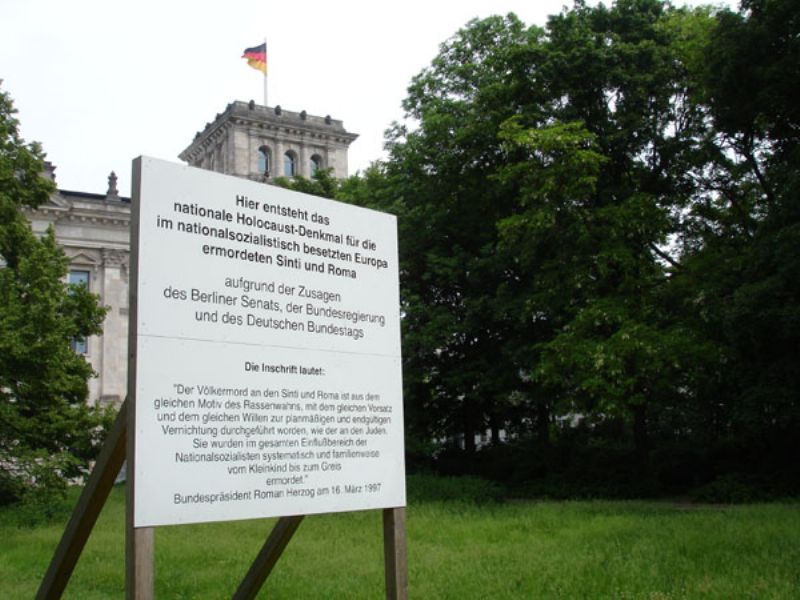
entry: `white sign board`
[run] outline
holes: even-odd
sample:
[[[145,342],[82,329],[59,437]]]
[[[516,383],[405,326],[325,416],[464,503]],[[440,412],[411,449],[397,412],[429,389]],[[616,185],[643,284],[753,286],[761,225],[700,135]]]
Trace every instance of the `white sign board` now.
[[[135,293],[132,297],[132,340],[135,344],[135,468],[134,525],[138,527],[405,506],[405,486],[396,220],[393,216],[242,179],[144,157],[135,161],[134,206]]]

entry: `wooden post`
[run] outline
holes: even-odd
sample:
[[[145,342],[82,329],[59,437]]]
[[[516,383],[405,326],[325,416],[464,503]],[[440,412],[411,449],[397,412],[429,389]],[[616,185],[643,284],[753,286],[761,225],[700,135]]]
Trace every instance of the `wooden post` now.
[[[132,528],[129,523],[126,534],[126,600],[152,600],[154,596],[154,528]]]
[[[253,600],[258,593],[303,519],[303,515],[280,518],[274,527],[269,536],[234,595],[232,600]]]
[[[408,600],[408,578],[405,518],[405,507],[389,508],[383,510],[384,551],[385,569],[385,587],[387,600]]]
[[[154,528],[135,528],[134,523],[136,474],[135,473],[135,406],[135,392],[130,384],[128,419],[130,426],[130,432],[127,438],[127,466],[126,501],[126,534],[125,539],[126,575],[126,600],[152,600],[154,596]],[[130,360],[128,369],[135,369],[135,360]]]
[[[154,596],[154,528],[134,528],[136,473],[136,387],[138,332],[139,229],[140,205],[141,157],[133,162],[132,183],[131,231],[130,275],[129,288],[129,310],[130,317],[128,335],[128,412],[129,434],[127,438],[126,533],[126,600],[151,600]]]
[[[49,600],[61,598],[82,551],[111,490],[125,458],[127,422],[127,401],[122,404],[118,415],[106,439],[93,469],[77,503],[36,596],[36,600]]]

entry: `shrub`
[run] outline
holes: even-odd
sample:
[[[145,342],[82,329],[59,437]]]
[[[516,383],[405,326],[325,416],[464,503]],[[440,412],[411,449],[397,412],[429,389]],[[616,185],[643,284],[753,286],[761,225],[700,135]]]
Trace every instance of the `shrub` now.
[[[694,502],[734,504],[753,502],[769,499],[770,495],[760,486],[756,486],[753,482],[738,474],[729,474],[718,477],[709,483],[695,489],[689,494]]]
[[[497,484],[480,478],[468,476],[454,477],[446,477],[429,474],[417,474],[407,476],[407,494],[409,502],[454,501],[460,501],[465,503],[484,504],[502,501],[505,495],[505,490]]]

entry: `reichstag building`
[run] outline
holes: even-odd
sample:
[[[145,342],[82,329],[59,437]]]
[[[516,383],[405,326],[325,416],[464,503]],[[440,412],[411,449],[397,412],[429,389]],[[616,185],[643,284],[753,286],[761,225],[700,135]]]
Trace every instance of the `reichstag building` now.
[[[69,281],[87,285],[109,309],[102,335],[72,342],[76,352],[84,353],[98,375],[90,381],[90,401],[118,404],[125,398],[127,385],[128,298],[130,231],[130,199],[119,195],[116,176],[112,172],[108,179],[108,188],[105,195],[58,189],[48,203],[27,213],[35,233],[43,234],[51,224],[70,261]],[[345,131],[342,121],[282,109],[237,101],[230,104],[199,132],[179,157],[191,166],[267,183],[275,177],[312,176],[316,170],[330,168],[336,178],[345,178],[348,173],[348,148],[358,135]],[[55,167],[48,162],[45,176],[55,180]]]

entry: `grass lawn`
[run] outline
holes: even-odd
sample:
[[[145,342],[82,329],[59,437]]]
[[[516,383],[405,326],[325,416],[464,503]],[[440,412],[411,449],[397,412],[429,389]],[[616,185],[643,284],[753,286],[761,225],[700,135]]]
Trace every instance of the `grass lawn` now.
[[[770,504],[724,507],[682,507],[667,503],[591,501],[571,502],[517,502],[477,505],[466,502],[411,502],[407,512],[410,597],[418,599],[640,598],[645,599],[696,598],[800,598],[800,504]],[[377,599],[383,595],[382,531],[380,511],[306,517],[259,597],[275,599]],[[275,522],[263,520],[160,528],[156,530],[156,597],[170,599],[229,599]],[[116,488],[104,510],[68,586],[65,597],[82,600],[120,598],[124,596],[124,489]],[[63,523],[29,528],[18,526],[11,509],[0,509],[0,599],[33,598],[63,529]]]

